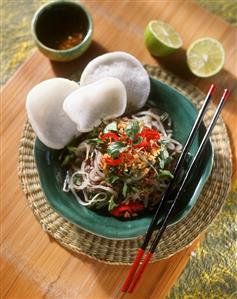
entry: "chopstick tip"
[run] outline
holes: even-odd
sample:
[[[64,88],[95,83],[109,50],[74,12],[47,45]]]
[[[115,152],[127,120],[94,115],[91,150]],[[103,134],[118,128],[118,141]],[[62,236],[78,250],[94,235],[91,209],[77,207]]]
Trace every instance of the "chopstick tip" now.
[[[222,96],[226,102],[226,100],[227,100],[230,94],[230,91],[226,88],[225,90],[224,88],[223,96]]]
[[[215,85],[216,84],[212,83],[209,88],[209,92],[211,96],[212,96],[215,90]]]

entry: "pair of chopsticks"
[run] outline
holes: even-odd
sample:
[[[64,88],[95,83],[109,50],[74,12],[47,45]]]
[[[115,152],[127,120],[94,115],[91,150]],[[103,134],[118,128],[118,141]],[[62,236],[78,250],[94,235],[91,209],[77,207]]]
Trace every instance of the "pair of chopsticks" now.
[[[177,183],[179,175],[195,136],[203,119],[204,115],[213,95],[215,88],[214,84],[212,84],[209,89],[205,99],[185,144],[173,172],[173,178],[170,183],[166,192],[163,196],[152,220],[149,227],[142,245],[139,249],[125,281],[121,289],[122,292],[127,292],[132,293],[151,258],[167,226],[169,218],[178,199],[184,188],[185,184],[196,166],[196,162],[198,161],[203,150],[215,125],[226,100],[229,94],[229,90],[225,89],[208,128],[196,153],[191,163],[183,177],[178,190],[174,193],[174,187]],[[158,227],[158,231],[145,255],[145,253],[154,231],[157,230],[157,224],[160,214],[161,207],[166,203],[171,201],[171,203],[165,217]],[[144,258],[142,262],[141,261],[144,255]]]

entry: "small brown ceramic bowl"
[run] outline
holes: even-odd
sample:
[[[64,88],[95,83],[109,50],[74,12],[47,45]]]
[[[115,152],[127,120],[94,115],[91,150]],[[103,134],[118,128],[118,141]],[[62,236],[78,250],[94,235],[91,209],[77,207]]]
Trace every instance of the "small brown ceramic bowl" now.
[[[89,12],[80,4],[76,2],[65,0],[59,0],[45,4],[40,8],[34,15],[32,21],[31,29],[34,40],[37,46],[42,53],[46,55],[49,59],[57,61],[70,61],[82,55],[87,49],[91,43],[93,31],[93,21]]]

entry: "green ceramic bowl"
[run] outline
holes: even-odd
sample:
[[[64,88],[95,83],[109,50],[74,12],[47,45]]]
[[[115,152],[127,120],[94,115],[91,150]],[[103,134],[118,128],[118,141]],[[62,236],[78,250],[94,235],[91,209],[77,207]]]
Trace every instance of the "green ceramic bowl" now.
[[[40,7],[33,17],[31,27],[31,31],[35,42],[40,51],[50,59],[56,61],[70,61],[82,55],[87,49],[91,43],[93,32],[93,21],[90,14],[81,4],[66,0],[58,0],[56,1],[50,2]],[[66,44],[71,43],[71,47],[67,49]],[[80,36],[81,40],[78,40]]]
[[[113,217],[105,216],[101,215],[78,204],[72,194],[63,192],[62,188],[65,175],[65,171],[60,166],[58,162],[59,150],[53,150],[46,147],[37,139],[35,145],[35,157],[42,188],[47,199],[51,206],[62,216],[83,229],[97,235],[113,239],[126,239],[138,237],[146,232],[152,218],[152,214],[135,219],[126,221],[120,220]],[[174,137],[184,144],[197,115],[197,111],[193,105],[186,97],[167,85],[155,79],[151,79],[151,91],[148,101],[162,110],[167,111],[172,119]],[[180,199],[170,221],[169,225],[173,225],[186,216],[195,204],[206,181],[211,171],[213,160],[213,150],[209,141],[200,160],[201,162],[193,173],[188,182],[187,187]],[[202,125],[194,142],[190,151],[193,155],[195,153],[205,132],[205,127]],[[164,217],[164,210],[159,221]]]

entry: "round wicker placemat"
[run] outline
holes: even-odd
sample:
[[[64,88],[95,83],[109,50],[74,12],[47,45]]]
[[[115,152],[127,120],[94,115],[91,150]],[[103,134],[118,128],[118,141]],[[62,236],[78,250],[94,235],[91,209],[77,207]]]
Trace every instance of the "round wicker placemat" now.
[[[112,264],[131,264],[136,254],[137,248],[141,245],[142,237],[130,240],[113,240],[107,239],[94,235],[79,228],[75,225],[62,218],[49,204],[44,196],[41,186],[34,159],[34,149],[35,135],[29,123],[26,122],[21,140],[19,152],[19,177],[30,207],[44,230],[48,233],[63,246],[74,252],[84,254],[97,260]],[[183,220],[176,224],[167,228],[153,256],[153,261],[166,258],[186,247],[202,232],[206,229],[216,216],[220,210],[225,200],[230,185],[231,177],[231,154],[229,141],[225,126],[220,117],[213,132],[211,139],[215,152],[212,173],[207,181],[197,202],[189,214]],[[145,66],[150,75],[157,78],[175,88],[189,98],[199,110],[205,96],[202,92],[190,84],[181,80],[174,75],[165,71],[159,67]],[[214,111],[214,106],[211,105],[203,122],[209,122]]]

